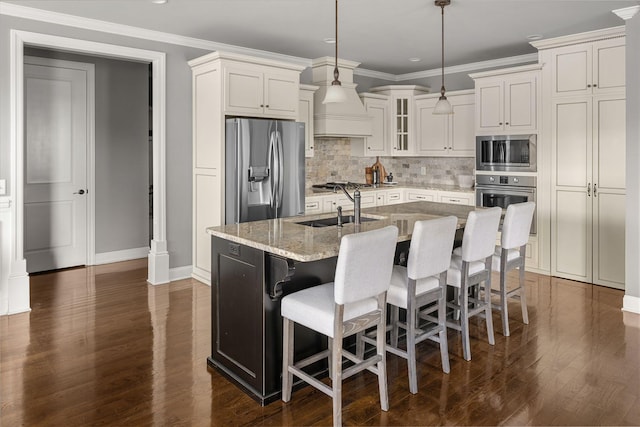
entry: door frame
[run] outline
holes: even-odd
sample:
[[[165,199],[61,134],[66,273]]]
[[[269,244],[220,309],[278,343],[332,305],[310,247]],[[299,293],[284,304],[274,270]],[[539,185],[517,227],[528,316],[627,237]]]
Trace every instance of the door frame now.
[[[169,257],[166,238],[166,150],[165,146],[166,96],[166,53],[103,43],[11,29],[10,34],[10,98],[11,192],[13,199],[10,209],[11,226],[10,231],[11,246],[9,280],[11,313],[30,310],[29,281],[24,254],[23,182],[24,178],[24,119],[23,114],[24,98],[23,93],[24,81],[23,66],[25,45],[63,50],[75,53],[106,56],[112,58],[139,61],[152,64],[153,179],[154,197],[153,228],[154,234],[148,258],[148,283],[153,284],[169,283]]]
[[[87,191],[86,204],[86,238],[85,259],[86,265],[95,265],[95,68],[94,64],[83,62],[32,56],[24,56],[24,59],[29,61],[29,65],[34,65],[50,67],[66,67],[85,71],[87,76],[86,117],[86,156],[85,160],[86,172],[86,187]]]

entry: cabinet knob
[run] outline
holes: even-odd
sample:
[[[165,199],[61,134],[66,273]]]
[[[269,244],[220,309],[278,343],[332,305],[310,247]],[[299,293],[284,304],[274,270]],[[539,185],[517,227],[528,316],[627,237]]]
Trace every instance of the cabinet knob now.
[[[368,147],[366,148],[370,150],[371,148],[372,147]]]
[[[310,145],[310,149],[313,149],[315,147],[311,146]]]
[[[505,122],[505,125],[509,125],[509,122]]]
[[[592,86],[589,84],[587,84],[587,88],[590,88]]]
[[[264,107],[264,104],[260,104],[260,107]]]
[[[499,121],[499,125],[502,125],[504,123],[500,122]]]
[[[594,88],[597,87],[597,84],[594,83],[593,86]]]

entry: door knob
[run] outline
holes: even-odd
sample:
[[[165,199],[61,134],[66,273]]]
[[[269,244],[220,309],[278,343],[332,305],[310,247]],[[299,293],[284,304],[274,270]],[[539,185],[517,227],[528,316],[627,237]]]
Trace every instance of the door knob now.
[[[82,195],[85,194],[85,190],[83,189],[81,189],[77,192],[72,193],[74,194],[78,194]]]

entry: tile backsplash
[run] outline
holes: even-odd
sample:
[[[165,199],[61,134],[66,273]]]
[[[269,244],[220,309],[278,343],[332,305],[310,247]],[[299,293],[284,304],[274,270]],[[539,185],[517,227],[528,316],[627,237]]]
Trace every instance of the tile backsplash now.
[[[365,169],[375,163],[375,157],[351,157],[351,141],[346,138],[338,138],[334,139],[314,140],[314,157],[306,159],[306,186],[309,187],[313,184],[335,181],[365,182]],[[380,161],[383,165],[387,173],[393,173],[394,180],[401,184],[412,185],[425,185],[429,184],[450,185],[457,185],[457,175],[474,175],[475,161],[473,157],[454,158],[450,157],[381,157]],[[421,174],[423,166],[426,170],[426,175]]]

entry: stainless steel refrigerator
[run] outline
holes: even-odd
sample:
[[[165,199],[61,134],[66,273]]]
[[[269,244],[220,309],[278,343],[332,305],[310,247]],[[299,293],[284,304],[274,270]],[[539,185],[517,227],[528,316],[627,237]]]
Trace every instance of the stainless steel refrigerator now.
[[[277,120],[245,118],[226,119],[225,174],[225,223],[229,224],[256,220],[286,217],[304,214],[305,166],[304,149],[305,123]]]

